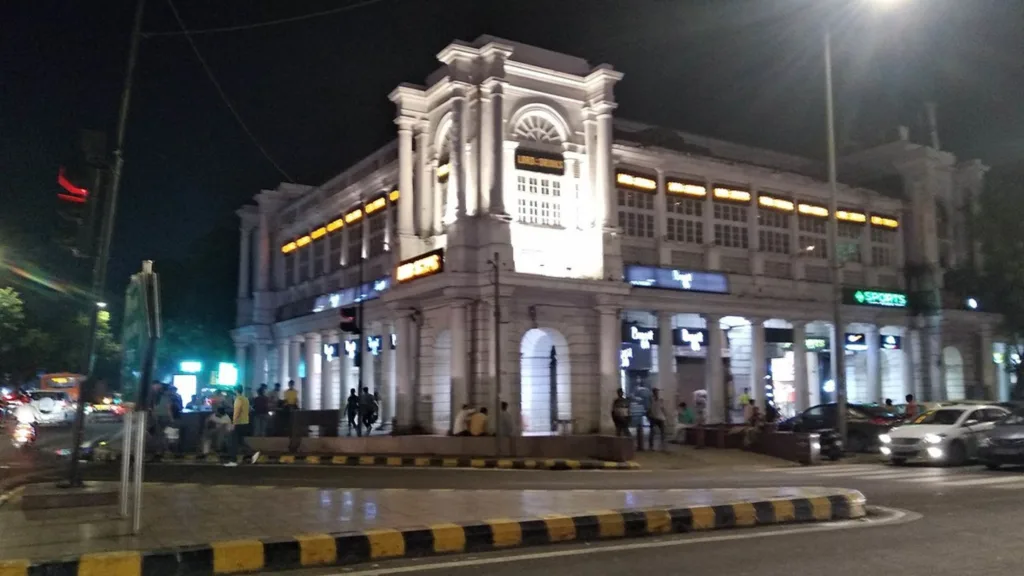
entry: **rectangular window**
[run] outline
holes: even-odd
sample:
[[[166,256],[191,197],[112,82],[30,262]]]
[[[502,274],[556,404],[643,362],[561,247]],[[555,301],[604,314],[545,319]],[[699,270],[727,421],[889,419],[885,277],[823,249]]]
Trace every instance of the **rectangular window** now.
[[[377,212],[367,218],[369,227],[368,250],[368,257],[372,258],[384,252],[387,221],[385,212]]]
[[[828,259],[827,232],[827,220],[823,218],[803,215],[798,215],[798,227],[799,233],[798,244],[798,248],[801,253],[807,257],[819,259]]]
[[[703,244],[703,210],[704,200],[700,199],[669,196],[666,200],[666,236],[669,241],[698,244]]]
[[[619,188],[617,192],[619,210],[618,214],[619,226],[625,236],[641,238],[653,238],[655,233],[654,226],[654,201],[655,197],[654,193],[628,190]]]
[[[845,261],[858,263],[862,262],[862,251],[861,242],[863,235],[863,224],[840,221],[838,223],[838,234],[841,250],[838,254]]]
[[[520,222],[525,224],[556,227],[561,226],[562,198],[560,180],[536,175],[517,175],[517,215]]]
[[[284,284],[286,287],[294,284],[295,280],[296,252],[292,251],[284,256],[284,263],[285,275]]]
[[[744,205],[739,205],[720,203],[714,203],[713,217],[715,221],[714,228],[714,244],[724,247],[745,249],[749,248],[749,233],[747,224],[749,207]]]
[[[337,230],[329,236],[330,266],[329,271],[333,271],[339,269],[341,266],[343,238],[344,230]]]
[[[787,255],[791,253],[790,215],[776,210],[758,208],[758,231],[759,251],[763,252]]]
[[[346,226],[347,241],[346,254],[346,264],[350,266],[357,263],[361,260],[363,244],[362,237],[363,223],[362,219],[352,224]]]
[[[889,229],[872,226],[870,231],[872,264],[874,266],[890,267],[896,265],[896,246],[898,235],[896,230]]]
[[[298,262],[299,268],[298,275],[299,273],[299,282],[303,282],[310,279],[310,263],[313,250],[308,245],[298,250],[299,256]]]
[[[325,258],[326,244],[325,239],[321,238],[313,242],[313,255],[314,277],[318,277],[324,275],[326,272],[326,263]]]

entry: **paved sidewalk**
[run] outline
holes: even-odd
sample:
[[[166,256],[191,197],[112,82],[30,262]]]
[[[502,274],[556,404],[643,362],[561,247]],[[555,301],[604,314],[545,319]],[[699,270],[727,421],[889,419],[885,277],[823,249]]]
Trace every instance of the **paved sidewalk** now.
[[[509,490],[382,490],[145,484],[142,535],[129,536],[129,521],[120,519],[113,507],[51,510],[23,510],[17,496],[0,509],[0,575],[7,568],[69,558],[71,563],[98,562],[103,573],[118,574],[109,562],[138,563],[141,573],[151,573],[142,568],[155,562],[212,562],[213,572],[231,572],[224,566],[239,568],[272,566],[272,558],[287,547],[291,566],[346,563],[406,555],[419,544],[428,548],[418,553],[465,552],[480,538],[493,547],[774,523],[859,517],[863,515],[863,496],[854,491],[828,488],[793,488],[678,490],[586,490],[564,491]],[[307,555],[304,548],[313,537],[322,554]],[[601,529],[588,538],[586,519]],[[529,536],[538,524],[545,537]],[[137,551],[111,554],[94,554],[115,551]],[[609,520],[612,532],[604,530]],[[343,544],[345,537],[356,543]]]

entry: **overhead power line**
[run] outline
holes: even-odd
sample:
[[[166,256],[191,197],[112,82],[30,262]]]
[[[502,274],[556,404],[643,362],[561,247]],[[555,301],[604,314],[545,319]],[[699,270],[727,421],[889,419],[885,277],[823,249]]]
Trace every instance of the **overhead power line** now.
[[[264,22],[212,28],[186,31],[166,31],[144,32],[141,36],[148,37],[195,35],[234,32],[274,26],[312,19],[336,14],[360,8],[383,1],[384,0],[362,0],[362,1],[336,8]]]
[[[242,129],[261,153],[288,182],[294,182],[293,178],[275,161],[261,144],[241,117],[228,97],[192,38],[192,33],[185,25],[173,1],[167,0],[169,6],[181,30],[195,55],[220,97]]]

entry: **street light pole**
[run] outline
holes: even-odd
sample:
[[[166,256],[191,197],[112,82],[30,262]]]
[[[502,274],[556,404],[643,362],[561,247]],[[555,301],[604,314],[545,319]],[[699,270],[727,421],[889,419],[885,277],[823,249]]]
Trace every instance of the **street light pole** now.
[[[500,282],[499,253],[495,252],[492,259],[488,262],[493,266],[494,304],[493,312],[494,328],[495,370],[495,417],[496,455],[501,455],[502,420],[501,407],[501,341]],[[511,438],[512,431],[508,431]]]
[[[845,446],[847,439],[847,429],[846,408],[847,404],[844,349],[845,334],[842,316],[841,287],[840,275],[841,269],[838,241],[838,203],[834,109],[831,46],[831,30],[826,28],[824,39],[825,89],[827,132],[828,174],[830,193],[830,201],[828,225],[828,252],[831,271],[831,291],[833,322],[833,332],[831,356],[833,360],[833,380],[836,392],[838,433]]]
[[[123,170],[124,161],[123,152],[135,70],[138,57],[138,52],[145,5],[145,0],[137,0],[129,51],[120,103],[111,171],[112,175],[104,210],[99,241],[99,249],[95,256],[92,291],[89,309],[91,314],[88,339],[88,383],[94,379],[95,353],[99,311],[97,303],[104,301],[105,282],[116,213],[116,208]],[[80,386],[72,436],[71,457],[66,485],[72,487],[80,487],[82,483],[79,472],[79,461],[83,434],[85,413],[84,409],[86,400],[85,387]]]

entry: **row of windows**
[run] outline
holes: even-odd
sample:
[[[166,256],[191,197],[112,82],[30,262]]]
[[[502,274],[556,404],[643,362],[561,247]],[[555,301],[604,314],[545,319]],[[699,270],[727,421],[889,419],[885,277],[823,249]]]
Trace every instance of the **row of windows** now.
[[[530,176],[518,175],[517,180],[517,190],[518,194],[517,203],[518,221],[526,224],[557,227],[562,225],[562,203],[561,183],[559,179],[536,176]]]

